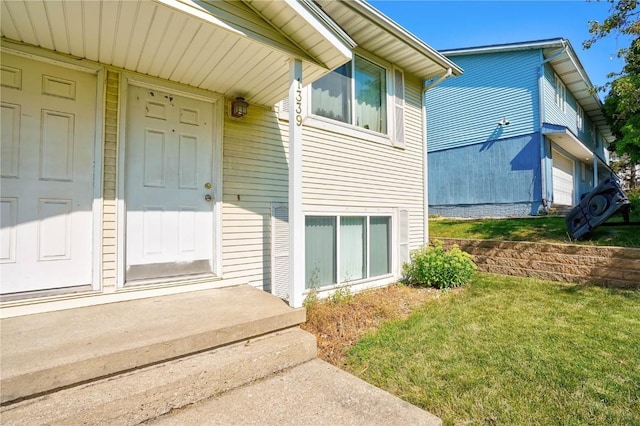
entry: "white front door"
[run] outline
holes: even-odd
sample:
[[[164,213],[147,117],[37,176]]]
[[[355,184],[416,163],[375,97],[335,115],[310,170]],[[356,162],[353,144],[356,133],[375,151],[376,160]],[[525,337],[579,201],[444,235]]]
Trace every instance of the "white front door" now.
[[[88,285],[92,282],[93,187],[96,97],[96,75],[2,53],[1,102],[1,185],[0,284],[2,294]]]
[[[572,206],[574,203],[574,162],[569,158],[561,154],[554,149],[552,152],[552,161],[553,165],[552,169],[553,189],[553,204],[559,205]]]
[[[214,189],[219,182],[213,182],[212,158],[214,139],[213,119],[214,109],[212,103],[151,89],[129,85],[127,113],[126,166],[125,194],[126,208],[126,282],[130,284],[142,280],[164,281],[211,274],[213,270],[214,244]]]

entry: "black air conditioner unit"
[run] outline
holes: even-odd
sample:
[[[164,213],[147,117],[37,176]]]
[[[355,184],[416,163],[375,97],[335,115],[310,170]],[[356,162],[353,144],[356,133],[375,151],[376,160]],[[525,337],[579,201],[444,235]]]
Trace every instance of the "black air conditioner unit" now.
[[[572,238],[577,239],[583,238],[615,214],[621,212],[625,218],[625,222],[629,221],[629,214],[630,202],[620,187],[616,179],[612,178],[607,178],[590,192],[582,196],[580,203],[576,206],[566,215],[565,219],[569,234]]]

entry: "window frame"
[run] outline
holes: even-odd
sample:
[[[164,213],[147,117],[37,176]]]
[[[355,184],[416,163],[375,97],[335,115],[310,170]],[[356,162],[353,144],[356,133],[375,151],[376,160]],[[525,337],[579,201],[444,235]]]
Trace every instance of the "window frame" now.
[[[333,218],[335,225],[335,249],[334,268],[335,274],[333,283],[317,286],[319,287],[307,286],[306,267],[307,257],[305,254],[305,292],[313,290],[329,290],[333,288],[338,288],[347,285],[354,285],[383,279],[387,279],[394,276],[394,268],[396,256],[396,244],[397,238],[396,221],[397,223],[396,214],[385,209],[384,211],[367,211],[359,210],[344,212],[325,212],[321,211],[305,213],[305,233],[307,217],[314,217]],[[364,259],[366,272],[363,278],[341,281],[341,221],[342,217],[365,217],[365,240],[364,242],[366,250]],[[371,276],[371,217],[384,217],[388,218],[388,233],[387,242],[388,264],[388,272],[380,275]]]
[[[567,102],[566,101],[566,86],[562,81],[557,74],[554,74],[555,80],[555,102],[562,112],[566,113],[567,108],[566,107]]]
[[[576,104],[576,124],[577,128],[580,132],[584,130],[584,111],[582,107],[578,104]]]
[[[385,99],[386,121],[386,134],[352,124],[314,114],[312,102],[312,83],[306,87],[306,116],[304,123],[312,127],[343,134],[357,138],[401,148],[405,148],[405,140],[397,140],[396,124],[396,85],[395,78],[396,72],[401,73],[403,86],[402,91],[403,95],[402,106],[403,117],[402,122],[403,128],[402,135],[406,139],[406,78],[402,69],[364,52],[359,51],[353,54],[354,58],[350,62],[353,76],[355,71],[355,56],[357,56],[378,66],[385,70],[385,82],[386,88]],[[355,104],[355,78],[351,77],[351,102]],[[355,115],[355,109],[352,107],[352,120]]]

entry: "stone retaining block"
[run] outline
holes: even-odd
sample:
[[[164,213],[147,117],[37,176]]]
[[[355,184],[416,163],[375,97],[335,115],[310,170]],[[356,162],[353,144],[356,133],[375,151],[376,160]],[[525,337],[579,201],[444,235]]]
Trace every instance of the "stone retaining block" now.
[[[601,285],[607,287],[640,289],[640,248],[609,247],[562,244],[484,240],[475,240],[440,238],[432,238],[432,240],[440,240],[447,249],[456,244],[463,250],[473,255],[479,271],[515,276],[532,277],[556,281]]]

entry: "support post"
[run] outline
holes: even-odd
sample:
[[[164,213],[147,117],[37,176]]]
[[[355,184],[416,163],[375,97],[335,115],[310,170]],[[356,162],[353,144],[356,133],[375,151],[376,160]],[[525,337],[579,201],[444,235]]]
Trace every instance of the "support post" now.
[[[289,306],[296,308],[302,306],[305,283],[305,220],[302,209],[302,90],[302,63],[300,59],[290,59],[289,114],[289,187],[288,197],[289,241]]]
[[[595,188],[598,184],[598,158],[594,152],[593,159],[593,188]]]

